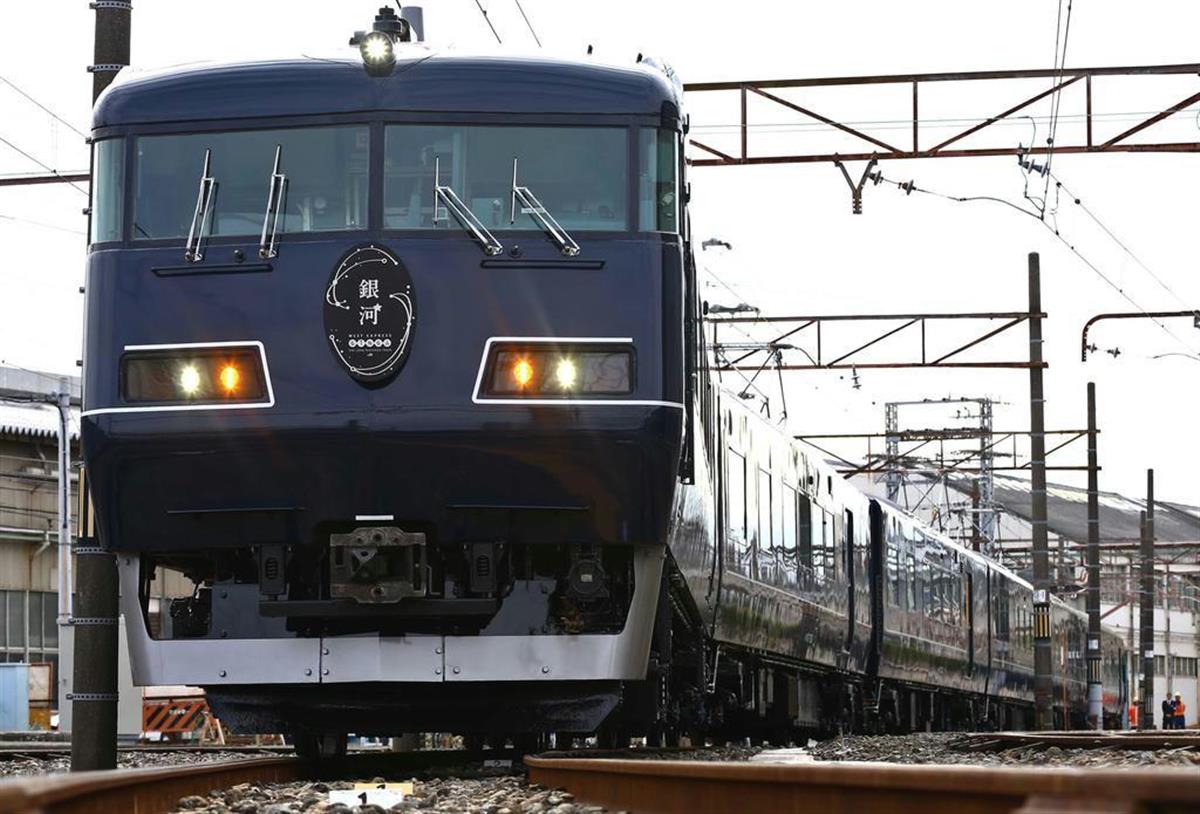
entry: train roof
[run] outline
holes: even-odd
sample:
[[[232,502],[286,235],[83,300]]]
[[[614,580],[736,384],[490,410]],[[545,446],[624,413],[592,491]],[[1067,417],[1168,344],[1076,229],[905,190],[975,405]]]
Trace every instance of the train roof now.
[[[531,113],[557,115],[648,115],[678,117],[680,102],[675,85],[656,64],[607,65],[599,62],[501,55],[473,56],[450,54],[414,45],[399,54],[395,70],[389,77],[369,78],[358,58],[302,58],[232,63],[201,63],[154,71],[124,70],[94,106],[93,128],[140,124],[262,118],[284,116],[345,114],[372,111],[425,112]]]

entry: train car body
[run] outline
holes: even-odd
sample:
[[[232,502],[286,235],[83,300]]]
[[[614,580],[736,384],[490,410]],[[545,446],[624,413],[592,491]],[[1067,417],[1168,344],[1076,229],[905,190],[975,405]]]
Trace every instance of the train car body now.
[[[715,417],[695,457],[705,474],[681,489],[676,514],[701,506],[706,518],[676,525],[687,533],[672,537],[671,550],[722,658],[713,656],[710,680],[714,687],[726,686],[726,705],[757,710],[742,726],[770,735],[785,720],[821,730],[910,731],[923,728],[1026,727],[1033,724],[1033,589],[1021,576],[932,530],[883,498],[868,496],[841,479],[816,450],[796,441],[754,411],[736,393],[713,380],[706,387],[711,404],[698,410]],[[1054,713],[1059,726],[1086,726],[1086,616],[1054,597],[1051,619],[1054,660]],[[1107,726],[1119,726],[1128,695],[1124,648],[1119,637],[1104,630],[1104,715]],[[688,498],[688,491],[707,491],[715,480],[715,505]],[[705,544],[697,542],[697,528],[706,530]]]
[[[518,731],[552,708],[565,729],[591,730],[616,703],[618,682],[644,675],[683,429],[682,354],[683,247],[679,228],[680,120],[676,88],[661,71],[536,60],[443,57],[421,51],[401,60],[389,78],[368,77],[356,61],[302,60],[188,68],[119,80],[97,103],[94,124],[96,183],[87,274],[84,449],[101,542],[119,555],[124,614],[145,620],[155,569],[178,569],[199,587],[162,609],[163,625],[132,625],[135,678],[142,684],[203,684],[220,713],[266,732],[288,727],[300,708],[318,727],[387,728],[458,710],[462,729],[489,716]],[[544,375],[579,377],[570,387],[514,381],[509,358],[556,367]]]
[[[291,732],[310,753],[338,751],[348,732],[456,731],[475,736],[539,733],[623,735],[742,734],[1020,724],[1033,702],[1030,585],[845,482],[815,455],[749,410],[713,371],[688,233],[679,86],[658,66],[445,55],[415,47],[399,52],[393,71],[371,76],[358,61],[311,59],[194,67],[120,78],[94,110],[94,174],[86,294],[83,448],[99,543],[116,554],[136,683],[203,685],[216,714],[237,730]],[[1055,609],[1055,634],[1063,639],[1059,701],[1066,721],[1082,706],[1079,617],[1064,607]],[[193,585],[184,595],[164,596],[159,585],[169,570]],[[1124,706],[1124,683],[1105,696],[1106,710]],[[1120,676],[1116,652],[1105,667]]]

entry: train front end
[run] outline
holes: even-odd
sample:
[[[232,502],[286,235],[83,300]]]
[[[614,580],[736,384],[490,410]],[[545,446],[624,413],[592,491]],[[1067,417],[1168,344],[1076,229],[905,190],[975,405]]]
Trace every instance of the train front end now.
[[[657,69],[520,59],[449,57],[419,51],[377,76],[355,61],[303,60],[189,68],[118,81],[98,102],[94,124],[94,181],[86,293],[84,459],[99,540],[117,556],[135,682],[201,685],[221,718],[241,731],[294,731],[307,737],[332,733],[590,731],[619,703],[623,685],[645,678],[684,424],[679,107],[674,85]]]

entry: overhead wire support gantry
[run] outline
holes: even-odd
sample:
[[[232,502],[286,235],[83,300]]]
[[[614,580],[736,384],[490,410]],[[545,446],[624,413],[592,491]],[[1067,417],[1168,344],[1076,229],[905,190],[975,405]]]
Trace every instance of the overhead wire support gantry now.
[[[1030,145],[1020,150],[1023,155],[1123,152],[1200,152],[1200,139],[1188,141],[1130,141],[1132,137],[1200,101],[1200,87],[1173,105],[1163,108],[1118,133],[1099,137],[1094,130],[1093,80],[1100,77],[1192,75],[1200,77],[1200,62],[1168,65],[954,72],[795,79],[685,83],[685,92],[693,98],[701,94],[738,93],[740,116],[735,128],[740,143],[735,147],[719,146],[691,137],[689,144],[707,155],[689,159],[692,166],[721,166],[930,158],[1011,156],[1019,152],[1011,144],[965,147],[960,142],[1081,81],[1085,87],[1084,111],[1085,137],[1081,143]],[[870,86],[908,86],[911,90],[911,144],[897,146],[780,95],[778,91],[801,88]],[[1031,96],[1018,97],[1016,103],[928,146],[921,144],[921,126],[932,123],[920,117],[920,93],[922,86],[935,84],[1032,79],[1053,79],[1053,85]],[[867,146],[852,152],[796,152],[784,154],[763,154],[752,151],[748,132],[755,126],[750,120],[748,100],[752,95],[854,137]],[[705,127],[703,120],[697,120],[692,129]]]
[[[940,368],[999,368],[1028,369],[1035,364],[1028,360],[964,361],[955,357],[1034,318],[1047,318],[1043,312],[1014,311],[1006,312],[776,316],[709,316],[705,319],[716,326],[723,324],[758,325],[773,324],[797,326],[783,331],[771,340],[759,344],[740,342],[728,346],[718,341],[713,344],[719,359],[713,364],[716,370],[758,371],[764,366],[757,353],[776,357],[773,368],[781,371],[857,369]],[[930,323],[960,320],[1003,321],[1000,326],[986,329],[979,335],[946,351],[930,351],[927,339],[927,328]],[[850,323],[857,322],[870,323],[882,321],[901,323],[874,334],[850,350],[828,354],[822,328],[824,324],[833,322]],[[920,332],[920,350],[912,359],[882,362],[856,362],[859,354],[908,329]],[[811,327],[815,334],[815,355],[802,351],[809,361],[802,363],[781,361],[782,351],[801,349],[783,343]],[[726,359],[723,352],[728,350],[741,351],[735,357]],[[1035,363],[1043,368],[1045,363]]]

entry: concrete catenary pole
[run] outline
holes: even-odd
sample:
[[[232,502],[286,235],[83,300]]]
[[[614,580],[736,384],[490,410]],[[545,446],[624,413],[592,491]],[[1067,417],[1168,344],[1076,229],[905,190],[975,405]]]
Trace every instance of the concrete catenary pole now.
[[[72,613],[73,563],[71,551],[70,498],[70,470],[71,466],[70,443],[70,403],[71,391],[69,379],[64,377],[59,380],[59,392],[54,396],[59,419],[58,432],[58,498],[57,502],[58,520],[58,622],[60,626],[69,625]]]
[[[1154,557],[1154,471],[1150,468],[1147,472],[1147,487],[1145,523],[1141,544],[1140,571],[1140,626],[1139,645],[1142,662],[1141,709],[1139,729],[1155,729],[1154,662],[1154,618],[1155,596]]]
[[[1087,586],[1086,591],[1086,610],[1088,618],[1088,629],[1086,655],[1087,675],[1088,725],[1096,729],[1103,729],[1103,714],[1101,672],[1102,656],[1101,648],[1100,579],[1099,544],[1100,537],[1096,405],[1095,383],[1089,382],[1087,387],[1088,471],[1088,535],[1086,555]]]
[[[1028,259],[1031,450],[1032,554],[1034,592],[1034,663],[1035,729],[1042,730],[1053,729],[1053,695],[1050,611],[1050,590],[1045,459],[1043,360],[1040,277],[1040,256],[1030,252]]]
[[[101,548],[94,537],[81,535],[75,550],[77,587],[74,615],[71,770],[76,771],[114,769],[117,763],[118,666],[119,632],[118,581],[115,557]],[[126,0],[95,0],[90,5],[95,11],[94,64],[87,69],[93,74],[93,104],[119,70],[130,62],[131,3]],[[81,512],[81,527],[87,522]]]

